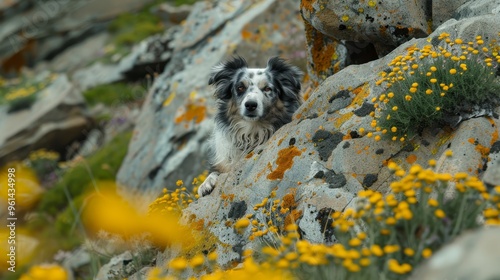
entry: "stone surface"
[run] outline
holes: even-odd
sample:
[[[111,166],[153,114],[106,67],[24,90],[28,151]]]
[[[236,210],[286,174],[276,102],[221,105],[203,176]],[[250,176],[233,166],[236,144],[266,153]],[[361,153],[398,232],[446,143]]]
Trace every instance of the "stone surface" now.
[[[12,8],[7,10],[0,32],[0,73],[11,74],[18,71],[23,66],[32,66],[45,59],[50,59],[66,49],[88,38],[93,35],[105,30],[105,22],[122,13],[136,10],[153,1],[152,0],[140,1],[131,0],[119,1],[96,1],[92,0],[82,1],[40,1],[26,0],[17,4],[11,1],[6,2],[12,2]]]
[[[317,85],[331,75],[351,64],[361,64],[373,60],[390,52],[397,46],[413,38],[425,37],[431,31],[427,22],[430,18],[431,10],[427,5],[425,0],[413,1],[403,5],[398,1],[303,1],[299,6],[304,19],[307,42],[308,60],[308,71],[313,83]]]
[[[172,24],[178,24],[180,23],[187,18],[189,14],[192,10],[192,6],[188,5],[185,5],[175,6],[170,3],[163,3],[155,7],[154,13],[155,13],[161,17],[163,21],[164,22]]]
[[[454,18],[458,20],[460,19],[473,17],[476,16],[492,14],[496,14],[496,15],[500,14],[500,0],[480,0],[478,1],[468,1],[456,10]]]
[[[479,280],[496,279],[500,276],[500,268],[497,261],[500,257],[500,227],[492,227],[490,228],[483,228],[466,233],[459,237],[450,244],[435,252],[431,258],[423,263],[420,267],[416,268],[410,279],[426,280],[437,279],[475,279]]]
[[[100,33],[95,35],[88,38],[80,43],[70,47],[63,52],[59,54],[53,59],[49,63],[46,67],[52,71],[57,73],[64,72],[71,76],[76,69],[82,68],[88,64],[88,62],[102,55],[103,50],[109,37],[108,33]],[[79,55],[75,55],[76,52]]]
[[[57,151],[64,155],[66,151],[66,146],[76,140],[80,140],[84,136],[84,132],[92,126],[91,121],[86,112],[84,100],[79,90],[74,87],[65,75],[60,75],[57,79],[39,93],[39,97],[30,109],[23,110],[13,113],[7,114],[7,106],[0,107],[0,129],[2,132],[0,135],[0,164],[4,163],[8,161],[25,159],[29,152],[37,149],[44,148]]]
[[[204,152],[207,138],[212,131],[213,101],[213,89],[207,85],[210,68],[234,54],[242,55],[248,60],[250,67],[264,67],[269,57],[277,55],[287,58],[292,64],[303,65],[304,55],[304,37],[299,33],[302,28],[302,22],[296,8],[296,1],[286,1],[264,0],[262,1],[231,1],[197,2],[185,23],[175,36],[175,40],[171,44],[174,48],[172,56],[163,73],[157,77],[145,101],[126,157],[117,177],[122,193],[126,193],[143,208],[166,187],[173,188],[179,179],[189,182],[208,167]],[[137,197],[138,193],[147,195],[144,201],[138,201]],[[290,36],[289,31],[296,31],[296,35]],[[222,17],[219,11],[225,11]]]
[[[237,220],[229,215],[235,203],[246,202],[247,208],[243,215],[252,214],[261,215],[252,208],[276,190],[276,199],[294,198],[295,216],[304,238],[316,242],[333,242],[335,237],[320,230],[332,211],[342,211],[347,207],[353,207],[357,201],[356,192],[368,188],[387,193],[389,183],[395,179],[386,166],[389,160],[396,162],[406,169],[414,163],[427,167],[429,159],[437,159],[437,171],[453,173],[463,171],[482,177],[488,165],[490,150],[500,150],[498,142],[499,125],[498,119],[482,116],[462,121],[455,130],[424,130],[423,134],[405,143],[397,142],[377,141],[367,136],[367,132],[378,134],[370,125],[372,118],[364,111],[371,107],[370,100],[382,93],[383,87],[375,85],[380,72],[386,69],[389,62],[399,55],[405,54],[409,46],[423,47],[444,32],[450,33],[453,38],[458,37],[465,41],[472,40],[478,35],[495,39],[500,28],[500,23],[494,14],[460,20],[449,20],[427,38],[413,39],[401,45],[388,55],[363,65],[351,65],[328,78],[313,91],[296,113],[293,121],[276,132],[268,142],[258,147],[233,168],[229,173],[220,175],[213,193],[194,202],[184,212],[184,221],[192,223],[203,223],[203,233],[213,237],[207,246],[219,252],[218,262],[223,265],[239,259],[241,249],[252,248],[257,245],[248,241],[249,228],[242,235],[236,234],[231,225]],[[448,148],[454,152],[450,159],[443,154]],[[360,133],[360,128],[364,128],[366,133]]]
[[[405,42],[414,37],[425,37],[428,33],[427,20],[430,11],[427,12],[426,1],[422,0],[408,2],[407,5],[403,5],[398,1],[378,1],[352,3],[352,1],[302,1],[301,10],[305,20],[311,24],[314,28],[322,33],[338,40],[343,40],[359,42],[368,42],[377,45],[397,46]]]
[[[433,30],[434,30],[446,21],[454,17],[456,10],[462,5],[467,2],[471,2],[467,0],[457,0],[453,1],[441,0],[432,1],[432,26]],[[471,1],[476,2],[478,1]]]
[[[76,71],[72,77],[72,80],[79,89],[83,91],[102,84],[106,84],[115,82],[120,81],[125,79],[119,66],[110,64],[104,64],[100,62],[97,62],[86,68],[80,69]]]
[[[133,261],[133,257],[131,251],[127,251],[119,255],[114,256],[108,263],[102,266],[97,274],[94,279],[99,280],[104,280],[111,279],[115,277],[118,277],[123,274],[126,268],[127,264]]]

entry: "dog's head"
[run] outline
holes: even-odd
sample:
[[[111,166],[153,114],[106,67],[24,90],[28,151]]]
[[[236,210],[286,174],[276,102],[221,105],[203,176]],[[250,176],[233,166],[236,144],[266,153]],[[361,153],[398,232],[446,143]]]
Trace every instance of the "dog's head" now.
[[[215,96],[224,103],[231,102],[234,111],[247,121],[257,121],[263,119],[273,109],[280,108],[285,111],[291,116],[300,104],[301,99],[300,94],[301,86],[300,81],[303,73],[296,67],[289,65],[283,60],[277,57],[270,58],[266,68],[248,68],[246,61],[240,57],[236,57],[213,68],[209,81],[210,85],[215,85],[216,89]]]

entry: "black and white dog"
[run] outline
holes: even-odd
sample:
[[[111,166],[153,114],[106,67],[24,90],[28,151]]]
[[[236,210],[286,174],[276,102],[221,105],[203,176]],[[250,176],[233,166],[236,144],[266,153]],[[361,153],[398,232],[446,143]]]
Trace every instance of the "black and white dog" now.
[[[199,188],[198,193],[200,197],[210,194],[215,186],[217,178],[221,172],[228,172],[232,166],[259,145],[267,141],[275,131],[292,120],[292,116],[302,102],[302,98],[300,94],[302,73],[297,67],[289,65],[283,60],[277,57],[270,58],[266,68],[248,68],[246,61],[239,56],[213,67],[208,84],[216,86],[215,95],[217,99],[217,113],[215,117],[215,127],[210,142],[211,152],[210,162],[213,170]]]

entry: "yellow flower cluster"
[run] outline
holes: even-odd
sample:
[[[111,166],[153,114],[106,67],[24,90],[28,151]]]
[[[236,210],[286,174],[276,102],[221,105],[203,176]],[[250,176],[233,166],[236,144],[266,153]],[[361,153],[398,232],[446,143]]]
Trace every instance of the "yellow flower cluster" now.
[[[187,279],[214,280],[235,279],[250,280],[261,279],[282,280],[295,279],[289,271],[274,267],[269,262],[258,263],[253,259],[251,250],[244,253],[245,258],[242,263],[242,265],[232,269],[223,270],[217,267],[216,262],[217,256],[215,253],[211,253],[206,256],[201,254],[196,256],[189,260],[182,257],[176,258],[169,262],[168,267],[170,270],[167,276],[163,272],[160,268],[156,268],[150,271],[147,278],[149,280],[164,280]],[[187,278],[184,272],[199,272],[204,269],[208,269],[210,272],[198,277]]]
[[[375,82],[376,85],[385,87],[387,92],[371,99],[374,104],[375,110],[371,116],[376,120],[380,120],[373,128],[377,131],[386,131],[391,127],[398,127],[398,132],[388,133],[387,137],[395,141],[403,141],[414,135],[416,131],[440,118],[443,110],[453,110],[465,100],[476,100],[480,103],[483,97],[470,94],[470,87],[475,87],[478,80],[471,77],[478,74],[479,78],[485,77],[481,69],[494,77],[494,68],[500,64],[499,46],[494,39],[488,48],[483,46],[484,42],[481,36],[477,36],[474,41],[465,43],[462,39],[458,38],[454,40],[450,39],[450,34],[443,33],[436,39],[445,41],[445,46],[438,46],[426,45],[420,48],[414,46],[409,48],[406,54],[395,57],[389,64],[391,71],[380,73],[381,79]],[[469,95],[468,99],[456,98],[457,95]],[[478,90],[481,92],[489,90]]]
[[[53,151],[49,151],[45,149],[40,149],[35,151],[34,151],[29,154],[29,160],[31,161],[44,160],[48,160],[55,161],[59,160],[60,155],[59,154],[59,153]]]
[[[36,93],[38,90],[35,86],[31,86],[27,88],[21,88],[15,89],[5,95],[5,100],[10,101],[21,98],[27,97],[32,95]]]
[[[205,274],[199,279],[244,279],[262,276],[271,279],[294,279],[302,277],[313,279],[327,270],[332,279],[375,279],[380,277],[380,273],[391,279],[402,279],[412,272],[413,268],[424,259],[431,257],[434,251],[465,230],[480,226],[477,217],[482,214],[487,224],[500,226],[500,186],[496,187],[490,192],[477,177],[462,172],[454,174],[436,172],[431,168],[414,165],[405,170],[392,161],[387,166],[398,180],[389,184],[391,192],[387,195],[368,189],[359,192],[356,208],[334,213],[328,216],[332,221],[326,232],[334,233],[337,242],[330,244],[316,244],[303,239],[299,227],[295,222],[299,218],[294,213],[297,209],[294,193],[287,194],[281,199],[275,199],[277,191],[272,191],[270,195],[254,206],[256,213],[247,215],[232,224],[237,233],[247,232],[250,240],[260,237],[264,245],[257,253],[260,261],[257,263],[251,251],[244,251],[242,264],[233,269],[223,270],[217,267],[215,253],[196,255],[189,259],[182,257],[176,258],[167,264],[168,273],[158,267],[151,272],[148,279],[152,280],[185,278],[189,275]],[[456,196],[452,199],[445,199],[445,192],[449,192],[452,187]],[[437,161],[429,160],[429,166],[434,167]],[[452,157],[452,152],[447,150],[446,155]]]
[[[30,268],[26,273],[22,274],[19,280],[44,280],[48,279],[55,280],[65,280],[70,279],[65,269],[59,265],[49,264],[43,265],[37,265]]]
[[[163,190],[163,195],[158,198],[149,205],[149,213],[165,213],[172,212],[180,214],[183,209],[185,208],[198,197],[197,190],[199,186],[206,178],[208,171],[205,171],[193,180],[192,185],[192,190],[190,193],[184,185],[184,183],[182,180],[178,180],[176,183],[177,188],[173,191],[167,190],[165,187]]]

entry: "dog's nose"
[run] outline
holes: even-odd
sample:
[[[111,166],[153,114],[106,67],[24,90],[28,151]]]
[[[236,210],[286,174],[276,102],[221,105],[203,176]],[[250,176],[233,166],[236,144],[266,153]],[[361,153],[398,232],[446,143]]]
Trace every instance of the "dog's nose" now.
[[[245,101],[245,106],[248,111],[254,111],[257,107],[257,102],[253,101],[247,101],[246,103]]]

